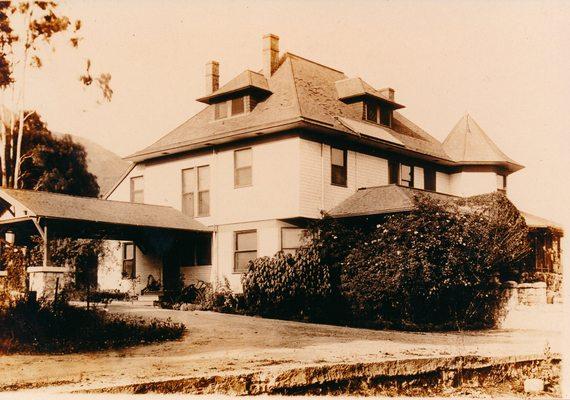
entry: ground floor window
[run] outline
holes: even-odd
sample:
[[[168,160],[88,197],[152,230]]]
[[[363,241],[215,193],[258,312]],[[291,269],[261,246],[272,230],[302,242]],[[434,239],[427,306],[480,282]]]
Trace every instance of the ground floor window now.
[[[257,230],[249,230],[247,231],[243,231],[235,232],[234,268],[234,273],[242,273],[246,271],[249,262],[257,257]]]
[[[210,235],[203,235],[188,240],[179,244],[180,254],[180,266],[203,266],[212,264],[211,256],[212,240]]]
[[[130,242],[122,243],[122,273],[123,277],[131,279],[136,277],[136,254],[135,247],[134,243]]]
[[[291,254],[295,254],[299,248],[303,243],[305,238],[306,230],[302,228],[290,227],[282,227],[281,230],[281,250],[285,253]]]

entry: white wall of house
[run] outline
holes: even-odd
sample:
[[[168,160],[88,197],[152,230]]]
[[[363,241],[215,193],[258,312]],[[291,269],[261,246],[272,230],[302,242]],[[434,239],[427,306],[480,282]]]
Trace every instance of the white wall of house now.
[[[98,286],[100,290],[118,290],[122,292],[128,292],[134,295],[140,293],[141,290],[147,286],[147,280],[149,275],[162,282],[162,262],[158,257],[148,254],[143,254],[137,247],[136,252],[136,279],[127,279],[122,276],[122,249],[120,241],[106,241],[105,246],[105,253],[100,260],[98,268]]]
[[[469,196],[493,192],[497,190],[497,174],[494,172],[483,172],[465,171],[450,175],[450,193],[459,196]]]

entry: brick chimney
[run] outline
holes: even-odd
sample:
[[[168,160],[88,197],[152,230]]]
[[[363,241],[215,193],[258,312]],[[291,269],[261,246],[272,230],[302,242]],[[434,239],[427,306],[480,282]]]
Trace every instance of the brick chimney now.
[[[205,75],[206,79],[205,83],[206,93],[208,95],[214,92],[219,89],[219,62],[215,61],[211,61],[206,64],[206,73]]]
[[[382,95],[392,101],[395,101],[395,90],[392,88],[391,88],[387,87],[389,88],[380,89],[379,91],[381,94]]]
[[[263,36],[263,73],[267,79],[275,72],[278,66],[279,60],[279,36],[272,34],[268,34]]]

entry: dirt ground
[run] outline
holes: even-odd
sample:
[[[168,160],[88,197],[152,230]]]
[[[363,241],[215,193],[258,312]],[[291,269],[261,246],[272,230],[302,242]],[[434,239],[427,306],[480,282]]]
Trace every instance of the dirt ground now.
[[[553,352],[560,352],[562,339],[559,325],[562,320],[562,306],[545,306],[541,309],[522,310],[511,321],[508,329],[458,333],[417,333],[390,331],[380,331],[274,320],[208,312],[173,311],[115,303],[109,306],[109,312],[133,313],[143,316],[165,318],[184,323],[189,331],[179,341],[137,346],[120,350],[67,355],[13,355],[0,357],[0,391],[41,388],[43,393],[89,389],[156,380],[263,370],[273,366],[294,367],[335,363],[360,363],[423,357],[466,355],[498,356],[542,354],[548,345]]]

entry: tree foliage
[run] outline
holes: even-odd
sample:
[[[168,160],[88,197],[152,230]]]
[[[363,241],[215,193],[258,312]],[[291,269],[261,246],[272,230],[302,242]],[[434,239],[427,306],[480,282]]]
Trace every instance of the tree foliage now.
[[[0,165],[3,187],[22,187],[21,180],[23,145],[26,121],[33,114],[25,112],[26,106],[27,76],[30,68],[40,69],[43,65],[43,57],[47,49],[55,51],[54,38],[66,37],[70,46],[77,48],[82,38],[80,36],[81,20],[71,21],[69,17],[60,13],[56,1],[0,1],[0,146]],[[113,93],[110,86],[111,74],[104,73],[95,78],[91,77],[91,62],[88,60],[86,73],[78,79],[84,86],[89,86],[84,77],[89,75],[91,81],[97,82],[105,100],[110,101]],[[13,160],[13,166],[8,169],[8,159]]]

